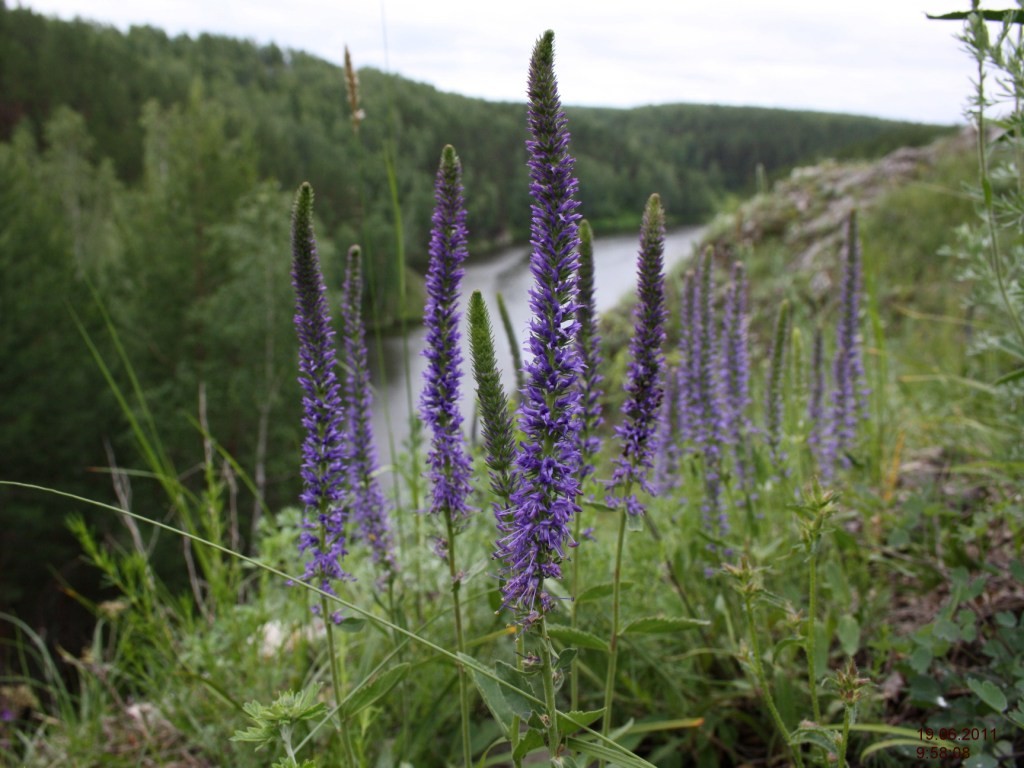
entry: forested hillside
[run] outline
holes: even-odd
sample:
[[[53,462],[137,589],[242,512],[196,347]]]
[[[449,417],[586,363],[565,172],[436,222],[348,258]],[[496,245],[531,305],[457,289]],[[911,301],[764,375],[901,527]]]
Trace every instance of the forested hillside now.
[[[173,38],[154,28],[134,28],[127,34],[94,23],[55,21],[0,2],[0,446],[4,476],[107,498],[110,494],[110,462],[138,466],[137,449],[123,413],[85,340],[95,344],[115,381],[128,385],[128,371],[115,360],[115,328],[174,469],[187,475],[204,454],[201,430],[191,423],[205,402],[207,429],[255,480],[256,496],[278,506],[295,497],[298,424],[288,251],[289,200],[298,183],[309,180],[316,191],[320,250],[333,286],[339,284],[338,252],[359,241],[367,254],[368,321],[384,324],[406,310],[392,290],[406,266],[421,272],[425,263],[434,174],[442,145],[455,144],[464,164],[471,237],[481,248],[525,238],[529,222],[523,106],[464,98],[371,69],[359,70],[361,121],[353,121],[342,69],[306,54],[219,37]],[[674,105],[631,110],[569,109],[584,214],[601,230],[633,226],[648,194],[659,191],[671,223],[700,222],[727,196],[753,189],[759,164],[769,176],[822,157],[867,155],[928,140],[943,129],[859,117],[710,106]],[[63,516],[73,505],[6,490],[0,496],[4,519],[0,556],[0,603],[25,600],[42,561],[60,569],[77,551],[63,533]],[[244,522],[258,505],[244,489],[232,497]],[[132,485],[137,503],[145,507],[147,488],[141,479]],[[141,403],[132,401],[135,416],[147,424]]]

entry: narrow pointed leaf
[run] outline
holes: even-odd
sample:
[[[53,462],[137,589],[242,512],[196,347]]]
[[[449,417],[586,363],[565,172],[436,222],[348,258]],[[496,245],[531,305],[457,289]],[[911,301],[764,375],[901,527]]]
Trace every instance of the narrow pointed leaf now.
[[[635,620],[627,624],[623,632],[625,634],[651,634],[672,633],[709,625],[710,621],[681,617],[647,617]]]

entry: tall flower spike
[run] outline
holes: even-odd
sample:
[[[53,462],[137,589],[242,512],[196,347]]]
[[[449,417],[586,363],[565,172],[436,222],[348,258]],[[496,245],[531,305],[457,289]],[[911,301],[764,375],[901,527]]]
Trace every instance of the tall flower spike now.
[[[769,366],[769,375],[766,388],[766,421],[765,436],[769,449],[771,463],[777,478],[781,479],[786,473],[784,465],[787,457],[782,447],[783,407],[783,379],[786,341],[789,337],[790,307],[788,300],[782,300],[777,317]]]
[[[622,443],[622,454],[617,461],[611,484],[629,490],[623,498],[628,514],[641,515],[644,510],[634,491],[637,487],[651,491],[648,481],[658,438],[657,430],[664,393],[663,377],[664,359],[662,348],[666,315],[663,272],[664,230],[664,214],[658,194],[649,197],[642,221],[638,262],[638,301],[634,310],[634,334],[630,344],[630,361],[625,386],[627,397],[623,407],[625,422],[616,428],[616,433]]]
[[[693,381],[695,435],[698,449],[702,457],[705,490],[702,508],[706,526],[710,529],[717,527],[717,535],[724,536],[728,531],[728,519],[721,505],[722,452],[725,429],[718,367],[716,363],[718,356],[718,342],[713,304],[712,252],[709,248],[702,257],[695,283],[693,316],[695,340],[691,370]]]
[[[581,463],[580,478],[581,484],[594,470],[593,459],[600,452],[601,441],[596,432],[603,422],[600,401],[602,393],[600,386],[603,379],[598,370],[602,362],[594,293],[594,266],[592,230],[588,222],[584,219],[580,224],[578,317],[579,330],[577,339],[583,372],[580,379],[582,415],[581,438]]]
[[[359,525],[361,536],[370,547],[374,561],[382,570],[381,579],[386,581],[397,569],[392,536],[387,517],[387,507],[377,476],[378,466],[372,424],[373,401],[361,307],[362,288],[361,267],[361,248],[352,245],[348,253],[342,296],[341,326],[342,352],[347,371],[342,399],[351,436],[351,478],[349,482],[353,493],[352,514]]]
[[[461,178],[461,165],[453,147],[448,145],[443,150],[435,185],[435,208],[432,219],[432,232],[429,250],[430,258],[426,281],[427,295],[424,323],[427,330],[425,355],[428,363],[420,406],[422,420],[432,428],[433,437],[428,459],[433,487],[431,513],[443,516],[459,527],[468,512],[467,499],[471,489],[469,480],[471,469],[461,428],[462,416],[459,407],[462,356],[458,326],[461,315],[457,308],[463,263],[467,257],[467,235]]]
[[[837,345],[833,367],[832,428],[830,451],[844,466],[849,463],[848,454],[856,438],[858,419],[866,415],[866,394],[863,383],[865,378],[858,334],[861,273],[861,256],[855,211],[850,213],[847,226],[847,237],[841,287],[839,325],[837,329]]]
[[[736,475],[742,489],[749,493],[752,479],[747,443],[751,428],[747,411],[750,402],[749,379],[749,359],[747,325],[747,288],[745,271],[741,262],[736,262],[733,267],[732,281],[726,296],[722,330],[721,359],[721,377],[723,393],[723,407],[726,440],[731,447]]]
[[[312,554],[305,567],[304,580],[312,580],[324,591],[333,592],[332,581],[349,578],[340,565],[346,552],[345,525],[348,510],[344,504],[348,440],[346,436],[336,369],[336,355],[324,281],[318,256],[312,222],[313,189],[305,182],[297,192],[293,213],[292,238],[292,280],[296,295],[296,312],[294,320],[299,342],[299,382],[303,391],[303,426],[306,432],[302,447],[302,467],[303,489],[300,498],[306,508],[298,550]]]
[[[526,385],[522,394],[520,426],[525,436],[515,458],[516,483],[508,532],[498,543],[497,555],[505,561],[504,603],[513,607],[524,624],[530,624],[551,608],[554,601],[543,588],[544,579],[561,577],[560,564],[571,541],[570,522],[578,511],[580,450],[580,394],[577,382],[581,368],[576,340],[578,219],[576,193],[578,184],[572,173],[574,162],[568,151],[569,135],[553,72],[553,32],[547,31],[536,44],[532,57],[529,78],[528,139],[531,205],[531,272],[535,281],[530,293],[531,321],[528,345],[531,358],[526,365]]]
[[[817,328],[814,335],[810,369],[810,382],[808,398],[808,410],[809,432],[807,440],[822,480],[827,483],[831,481],[834,469],[834,451],[830,451],[829,446],[830,437],[823,403],[825,387],[823,343],[823,335],[821,329]]]

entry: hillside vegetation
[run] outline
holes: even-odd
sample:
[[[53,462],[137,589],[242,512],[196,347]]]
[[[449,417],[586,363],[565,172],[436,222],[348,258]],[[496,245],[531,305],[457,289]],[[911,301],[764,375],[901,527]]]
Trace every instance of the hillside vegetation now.
[[[424,272],[434,170],[441,146],[451,141],[463,159],[474,252],[526,237],[529,211],[524,148],[524,106],[471,100],[377,71],[360,70],[359,108],[366,114],[355,126],[342,69],[306,54],[214,36],[172,38],[154,28],[134,28],[127,33],[85,21],[61,22],[0,2],[0,261],[3,324],[0,328],[0,453],[8,476],[110,499],[110,478],[100,467],[135,463],[136,453],[122,414],[84,339],[112,360],[107,324],[116,329],[161,432],[170,464],[187,474],[203,441],[188,418],[197,415],[201,394],[210,432],[256,480],[255,493],[239,490],[239,515],[249,521],[264,500],[273,507],[296,497],[298,478],[291,458],[298,438],[298,404],[288,394],[295,376],[287,257],[287,214],[291,190],[307,179],[316,188],[321,250],[331,287],[339,285],[343,250],[358,241],[367,256],[366,318],[370,325],[391,326],[398,317],[419,318],[423,296],[414,272]],[[678,105],[631,110],[569,109],[585,212],[598,230],[631,227],[648,192],[659,189],[672,223],[702,221],[722,199],[751,190],[758,165],[771,177],[819,157],[871,153],[933,137],[941,128],[848,116],[709,106]],[[58,524],[67,505],[6,489],[0,495],[10,521],[0,545],[0,605],[42,605],[32,597],[52,589],[38,565],[45,562],[75,581],[75,548]],[[111,377],[124,383],[127,372],[112,364]],[[405,275],[406,299],[397,294]],[[136,499],[148,500],[143,483]]]

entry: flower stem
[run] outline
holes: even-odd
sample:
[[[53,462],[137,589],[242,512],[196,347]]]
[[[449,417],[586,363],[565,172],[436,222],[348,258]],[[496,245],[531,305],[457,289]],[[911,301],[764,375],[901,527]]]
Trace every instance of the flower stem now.
[[[326,596],[321,594],[320,599],[321,615],[324,621],[333,689],[335,701],[339,704],[343,701],[343,693],[344,685],[342,680],[334,636],[334,627],[329,615]],[[355,766],[354,754],[348,729],[343,713],[343,709],[339,707],[337,712],[338,722],[344,746],[348,766]]]
[[[808,681],[812,706],[813,718],[816,723],[821,723],[821,713],[818,695],[815,670],[816,662],[816,646],[815,623],[817,600],[816,592],[817,570],[816,556],[812,553],[809,560],[809,602],[805,648],[808,670]]]
[[[799,748],[794,746],[772,696],[761,657],[761,651],[754,619],[751,594],[744,594],[744,602],[750,631],[751,647],[751,653],[756,676],[766,704],[774,722],[782,738],[791,751],[794,761],[799,768],[803,768],[803,761]]]
[[[572,558],[571,579],[571,589],[570,626],[574,631],[578,626],[578,607],[577,600],[579,593],[579,563],[581,552],[581,547],[577,546]],[[579,707],[578,659],[574,659],[571,664],[570,677],[570,711],[577,711]],[[581,529],[581,512],[574,517],[573,539],[579,546]]]
[[[847,705],[844,709],[844,717],[842,731],[841,741],[839,746],[837,768],[845,768],[846,764],[846,756],[849,740],[849,734],[851,723],[851,706]]]
[[[541,640],[540,651],[542,666],[541,673],[543,680],[545,703],[547,714],[547,728],[549,752],[553,766],[559,753],[560,741],[553,674],[554,670],[552,659],[551,644],[548,636],[546,620],[541,613],[540,624]]]
[[[628,513],[624,504],[620,511],[620,515],[616,546],[616,552],[613,576],[612,609],[612,629],[610,637],[608,667],[605,690],[602,734],[607,737],[611,730],[612,712],[617,663],[617,654],[620,619],[621,578],[622,562],[627,517]],[[631,491],[631,483],[627,482],[623,497],[628,497]]]
[[[456,647],[459,654],[465,654],[465,645],[460,598],[461,577],[456,568],[455,549],[456,530],[450,515],[446,515],[446,523],[448,542],[448,561],[450,574],[456,642]],[[470,734],[469,693],[467,675],[464,667],[461,663],[457,665],[460,695],[461,729],[464,764],[467,768],[472,768],[472,754]]]

